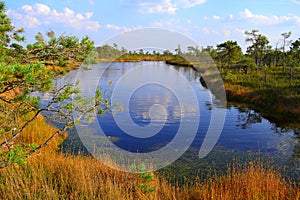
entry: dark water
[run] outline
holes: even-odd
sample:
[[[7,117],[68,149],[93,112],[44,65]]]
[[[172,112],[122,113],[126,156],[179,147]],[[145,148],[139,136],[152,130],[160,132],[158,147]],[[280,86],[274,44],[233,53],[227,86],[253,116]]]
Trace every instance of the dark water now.
[[[87,93],[93,92],[89,86],[90,82],[98,82],[106,97],[112,96],[116,86],[120,88],[117,95],[119,99],[125,98],[130,89],[136,88],[130,94],[128,107],[124,106],[124,111],[115,113],[108,112],[97,117],[100,125],[105,135],[115,139],[113,143],[125,151],[146,153],[162,148],[174,138],[182,122],[183,116],[188,128],[194,126],[194,120],[198,118],[199,122],[196,136],[190,147],[183,156],[171,165],[161,170],[161,172],[172,178],[176,174],[179,178],[195,176],[205,177],[207,173],[223,171],[227,168],[228,163],[238,160],[242,161],[259,158],[264,161],[287,167],[287,175],[297,179],[299,175],[300,129],[296,127],[287,127],[273,123],[264,118],[258,113],[246,107],[231,105],[222,108],[211,95],[210,91],[202,86],[199,79],[200,75],[191,68],[171,66],[161,62],[142,62],[138,63],[113,63],[109,65],[105,62],[93,67],[93,70],[103,71],[101,78],[95,77],[84,78],[80,80],[83,84]],[[200,159],[198,153],[208,129],[210,121],[219,119],[211,119],[211,113],[213,109],[222,109],[226,111],[225,123],[222,131],[213,150],[204,158]],[[149,137],[143,136],[143,132],[136,132],[134,136],[126,133],[115,121],[116,116],[121,121],[126,129],[130,131],[131,125],[128,121],[122,121],[126,116],[128,112],[133,123],[142,128],[151,125],[155,127],[162,126],[156,134]],[[175,70],[185,77],[195,94],[198,104],[180,105],[181,101],[189,102],[190,96],[186,94],[187,86],[181,82],[182,77],[172,75],[171,70]],[[156,76],[155,80],[166,79],[171,84],[167,87],[156,82],[140,85],[141,80],[147,80],[150,76]],[[119,79],[138,66],[146,66],[133,73],[118,86]],[[180,106],[187,108],[183,113]],[[199,112],[197,112],[195,106],[198,106]],[[175,95],[173,88],[177,88]]]

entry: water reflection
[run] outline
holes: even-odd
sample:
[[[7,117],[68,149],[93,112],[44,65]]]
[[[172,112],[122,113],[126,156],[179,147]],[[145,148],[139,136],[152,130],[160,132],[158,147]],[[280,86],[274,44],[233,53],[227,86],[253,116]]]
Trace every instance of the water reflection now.
[[[241,127],[242,129],[246,129],[251,127],[252,124],[261,123],[262,123],[262,116],[254,111],[248,108],[243,107],[239,107],[238,110],[239,114],[238,112],[237,123],[237,127]]]
[[[130,100],[129,105],[130,114],[132,118],[135,123],[140,124],[140,122],[145,122],[145,124],[142,124],[143,126],[149,124],[150,121],[155,122],[166,122],[166,124],[173,123],[177,122],[178,123],[181,117],[181,110],[180,105],[177,99],[171,91],[159,85],[155,84],[151,84],[142,87],[135,91]],[[153,104],[156,107],[153,111]],[[151,113],[151,116],[148,114]],[[152,107],[152,112],[151,110]]]
[[[122,85],[124,93],[131,88],[135,88],[138,81],[154,75],[169,82],[180,89],[181,95],[188,99],[189,97],[185,95],[185,88],[182,88],[178,77],[170,76],[169,69],[175,69],[185,76],[192,86],[196,93],[199,102],[200,116],[198,116],[200,120],[197,136],[192,144],[191,151],[187,152],[179,162],[183,166],[193,166],[189,170],[199,170],[199,166],[204,167],[203,162],[206,162],[206,166],[211,167],[219,165],[221,169],[226,168],[226,163],[231,162],[235,156],[246,156],[254,152],[259,152],[259,156],[275,160],[277,164],[288,165],[293,173],[299,174],[300,139],[300,129],[280,126],[270,122],[255,111],[245,107],[231,106],[227,107],[227,114],[225,124],[220,138],[213,152],[208,155],[204,160],[200,160],[197,153],[203,141],[209,125],[212,110],[221,107],[217,99],[212,96],[210,92],[201,85],[199,75],[193,70],[189,68],[167,65],[161,62],[146,62],[148,68],[141,68],[137,76],[131,76],[126,85]],[[137,138],[127,134],[120,129],[116,124],[113,113],[108,113],[98,117],[100,123],[106,135],[117,139],[112,142],[121,148],[133,152],[149,152],[160,148],[164,146],[173,139],[179,126],[182,117],[193,119],[195,116],[195,109],[194,104],[188,104],[184,105],[184,114],[182,111],[182,107],[174,94],[164,86],[157,84],[147,84],[134,91],[129,102],[128,110],[131,118],[135,124],[142,127],[146,127],[151,123],[158,126],[163,123],[163,128],[154,136],[147,138]],[[119,78],[138,65],[142,65],[146,63],[113,63],[106,69],[106,63],[100,63],[89,76],[82,74],[82,83],[87,93],[91,93],[95,90],[90,86],[100,79],[97,74],[103,74],[99,84],[109,98],[113,89]],[[119,118],[123,117],[124,113],[116,113]],[[112,80],[112,84],[107,84]],[[122,96],[122,91],[118,95]]]
[[[119,112],[98,117],[99,121],[104,133],[108,132],[112,136],[121,138],[115,144],[122,149],[133,152],[148,152],[159,149],[172,140],[181,129],[179,128],[184,122],[185,138],[182,138],[180,144],[176,142],[176,148],[187,148],[186,141],[193,141],[193,132],[196,133],[195,129],[195,118],[199,118],[199,109],[198,102],[195,103],[193,98],[189,94],[190,89],[190,84],[187,85],[182,83],[182,74],[176,73],[169,69],[174,66],[168,66],[161,62],[147,63],[133,63],[129,66],[118,65],[115,63],[106,69],[100,81],[102,88],[107,82],[112,81],[113,95],[117,96],[117,100],[124,108],[124,112]],[[184,70],[190,74],[184,78],[189,82],[195,80],[195,73]],[[115,70],[116,68],[122,66],[127,70]],[[130,96],[129,102],[129,106],[127,106],[128,96]],[[138,126],[146,129],[138,129]],[[150,134],[155,132],[155,136]],[[181,100],[179,103],[178,95]],[[130,115],[128,120],[128,112]],[[176,69],[181,71],[181,68]],[[113,76],[110,75],[112,72]]]

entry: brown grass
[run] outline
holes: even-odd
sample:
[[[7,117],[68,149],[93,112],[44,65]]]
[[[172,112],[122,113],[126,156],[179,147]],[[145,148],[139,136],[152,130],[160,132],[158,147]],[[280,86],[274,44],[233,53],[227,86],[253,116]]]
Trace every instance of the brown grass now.
[[[68,61],[68,64],[64,67],[63,67],[56,65],[46,65],[46,67],[48,71],[53,71],[58,73],[61,72],[61,73],[64,72],[68,72],[72,70],[78,69],[82,63],[83,62],[80,62]]]
[[[191,199],[221,199],[219,200],[228,199],[256,199],[261,200],[266,199],[276,199],[280,200],[289,199],[300,199],[300,192],[299,187],[289,181],[284,180],[280,174],[271,166],[266,167],[260,162],[251,162],[243,165],[234,165],[233,167],[229,168],[226,174],[220,177],[215,176],[204,183],[197,183],[194,187],[186,189],[190,195]]]
[[[45,142],[57,129],[51,125],[47,124],[43,116],[39,115],[35,121],[27,126],[23,132],[18,138],[18,141],[21,141],[28,144],[35,144],[39,145]],[[42,150],[45,151],[54,151],[58,150],[58,146],[66,139],[66,135],[59,135],[61,136],[57,137]]]
[[[172,186],[157,175],[154,181],[148,182],[142,179],[136,174],[126,173],[110,169],[96,160],[92,158],[80,156],[65,156],[60,153],[45,153],[45,154],[31,158],[25,166],[14,166],[1,171],[0,196],[4,199],[221,199],[276,199],[280,200],[289,199],[294,200],[300,198],[300,190],[285,180],[274,169],[266,169],[261,163],[250,163],[242,166],[230,168],[225,176],[218,177],[214,177],[204,182],[198,182],[193,186],[178,187]],[[139,186],[146,183],[155,189],[153,193],[142,192]]]
[[[105,166],[100,162],[93,158],[79,155],[80,156],[64,155],[59,152],[53,150],[60,143],[62,138],[58,138],[46,149],[42,152],[30,158],[26,164],[22,166],[13,166],[0,170],[0,199],[97,199],[183,199],[242,199],[276,199],[280,200],[289,199],[293,200],[300,199],[300,191],[299,186],[283,179],[281,175],[275,169],[270,166],[265,166],[259,162],[253,162],[242,165],[236,164],[229,168],[226,174],[222,176],[215,176],[204,182],[198,181],[193,186],[172,186],[156,173],[153,181],[143,180],[138,174],[126,173],[111,169]],[[43,118],[39,117],[37,121],[28,127],[24,133],[22,140],[32,142],[38,142],[51,132],[54,128],[46,124]],[[141,190],[141,184],[154,188],[154,192],[146,192]]]

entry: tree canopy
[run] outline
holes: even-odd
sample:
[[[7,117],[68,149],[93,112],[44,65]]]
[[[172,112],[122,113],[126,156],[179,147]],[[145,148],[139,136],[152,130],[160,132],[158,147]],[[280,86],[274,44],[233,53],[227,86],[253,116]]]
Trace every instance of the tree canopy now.
[[[75,36],[69,36],[61,35],[57,37],[52,29],[46,32],[47,40],[40,32],[35,36],[36,42],[32,44],[28,44],[26,49],[20,44],[25,41],[24,36],[21,36],[25,29],[15,29],[5,11],[5,6],[4,2],[0,2],[0,64],[0,169],[15,163],[20,164],[25,162],[26,158],[45,146],[58,135],[63,133],[76,122],[88,119],[89,111],[97,111],[101,113],[110,108],[109,101],[102,96],[99,89],[95,92],[95,96],[87,99],[79,95],[79,90],[75,83],[67,83],[58,88],[53,86],[55,79],[59,78],[58,74],[48,68],[48,65],[63,67],[75,62],[79,62],[78,66],[94,48],[94,42],[90,40],[88,36],[79,39]],[[51,113],[55,118],[64,125],[39,144],[25,142],[20,140],[26,128],[44,112]],[[40,95],[46,92],[51,93],[51,99],[47,103],[41,104]],[[78,111],[78,115],[72,115],[74,110]]]
[[[0,2],[0,52],[1,57],[0,58],[0,62],[10,62],[11,60],[20,58],[24,53],[23,45],[22,47],[21,43],[25,41],[25,37],[21,35],[24,31],[24,29],[23,28],[17,29],[12,25],[11,19],[7,16],[6,11],[5,4],[4,2]]]

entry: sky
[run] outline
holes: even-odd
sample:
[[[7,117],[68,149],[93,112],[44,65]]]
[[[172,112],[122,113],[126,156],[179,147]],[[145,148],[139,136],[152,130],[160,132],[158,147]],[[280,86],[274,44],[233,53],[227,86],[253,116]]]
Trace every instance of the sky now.
[[[300,38],[300,0],[154,0],[150,1],[144,0],[46,0],[5,0],[7,13],[16,28],[24,27],[25,31],[25,35],[28,43],[32,43],[37,32],[45,33],[46,31],[51,29],[57,34],[74,35],[80,37],[87,35],[98,45],[104,44],[105,41],[121,33],[141,28],[157,27],[176,31],[194,40],[200,47],[210,45],[214,46],[228,40],[237,41],[244,51],[248,45],[245,41],[245,37],[244,32],[258,29],[260,33],[267,36],[270,42],[273,47],[282,45],[283,41],[282,33],[292,31],[290,39],[293,40]]]

